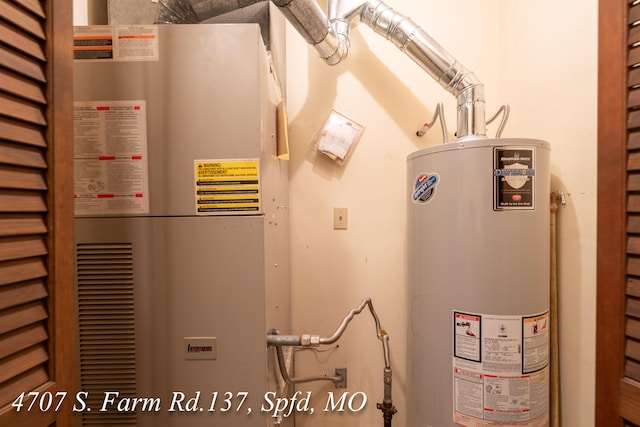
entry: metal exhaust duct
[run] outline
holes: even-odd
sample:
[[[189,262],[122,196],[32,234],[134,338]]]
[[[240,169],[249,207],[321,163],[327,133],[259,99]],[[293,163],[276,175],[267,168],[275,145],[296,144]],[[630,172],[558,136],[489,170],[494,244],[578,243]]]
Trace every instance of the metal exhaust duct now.
[[[285,16],[303,38],[316,49],[320,56],[330,65],[335,65],[342,61],[346,56],[348,51],[348,36],[339,35],[329,23],[327,17],[315,0],[272,0],[275,5],[277,5]]]
[[[405,53],[433,78],[457,98],[458,110],[458,120],[457,135],[458,139],[486,137],[484,87],[474,74],[460,63],[416,24],[409,18],[395,11],[379,0],[370,0],[366,2],[359,0],[329,0],[329,19],[322,11],[314,0],[272,0],[283,12],[286,17],[309,44],[313,45],[328,64],[335,65],[344,59],[348,53],[349,39],[349,25],[358,19],[392,42]]]
[[[362,9],[361,20],[368,25],[376,32],[391,41],[448,91],[457,97],[458,105],[458,138],[463,138],[467,136],[486,136],[483,86],[473,73],[461,64],[416,24],[409,18],[395,11],[378,0],[370,0]]]
[[[460,63],[414,22],[409,18],[397,12],[379,0],[328,0],[329,18],[323,11],[315,0],[271,0],[281,11],[286,18],[309,44],[313,46],[327,64],[336,65],[347,57],[349,45],[349,26],[358,20],[366,24],[376,32],[392,42],[415,62],[435,80],[457,98],[457,139],[486,138],[485,106],[484,87],[474,74]],[[216,16],[249,6],[267,0],[159,0],[163,8],[159,22],[176,23],[201,22]]]
[[[171,24],[182,23],[200,23],[214,17],[218,16],[241,9],[256,3],[262,2],[268,0],[160,0],[161,9],[160,15],[157,19],[158,23],[167,23]]]

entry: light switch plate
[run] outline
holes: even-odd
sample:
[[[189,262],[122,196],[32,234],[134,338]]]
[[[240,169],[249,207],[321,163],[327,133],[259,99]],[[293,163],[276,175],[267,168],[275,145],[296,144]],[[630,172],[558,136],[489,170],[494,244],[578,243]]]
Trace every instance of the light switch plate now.
[[[334,208],[334,229],[347,229],[348,219],[348,209],[346,208]]]

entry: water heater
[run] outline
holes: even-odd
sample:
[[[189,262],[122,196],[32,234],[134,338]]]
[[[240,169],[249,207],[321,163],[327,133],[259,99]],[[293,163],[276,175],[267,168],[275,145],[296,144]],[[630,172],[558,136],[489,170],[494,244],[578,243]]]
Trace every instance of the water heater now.
[[[433,427],[458,426],[473,427],[502,426],[543,427],[549,423],[549,244],[550,150],[548,142],[530,139],[493,139],[479,138],[431,147],[415,152],[408,157],[408,282],[409,312],[407,389],[410,427]]]

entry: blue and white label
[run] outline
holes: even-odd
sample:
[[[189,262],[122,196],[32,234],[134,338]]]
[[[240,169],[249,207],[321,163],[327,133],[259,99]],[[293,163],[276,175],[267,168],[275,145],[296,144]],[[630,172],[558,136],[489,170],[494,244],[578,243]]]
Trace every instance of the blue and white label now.
[[[440,180],[438,174],[434,173],[429,174],[421,174],[417,177],[415,182],[414,189],[412,197],[413,201],[417,203],[426,203],[433,199],[434,195],[435,197],[436,188]]]

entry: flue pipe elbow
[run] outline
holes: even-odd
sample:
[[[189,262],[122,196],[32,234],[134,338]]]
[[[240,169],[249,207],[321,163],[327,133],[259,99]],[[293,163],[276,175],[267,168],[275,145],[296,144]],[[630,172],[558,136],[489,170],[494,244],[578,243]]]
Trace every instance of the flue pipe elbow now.
[[[413,21],[409,18],[397,12],[379,0],[369,0],[362,10],[360,19],[378,33],[393,43],[416,63],[444,88],[455,96],[458,102],[458,127],[457,134],[458,138],[470,136],[479,137],[485,137],[484,87],[473,73],[462,65]]]
[[[458,140],[470,139],[481,137],[486,137],[485,105],[484,88],[483,84],[474,84],[476,85],[466,87],[457,97],[457,136]]]
[[[320,57],[324,59],[327,64],[331,65],[335,65],[342,61],[346,56],[348,52],[348,42],[342,37],[337,34],[329,23],[328,19],[315,0],[272,0],[275,5],[279,7],[285,17],[305,40],[316,49]]]

